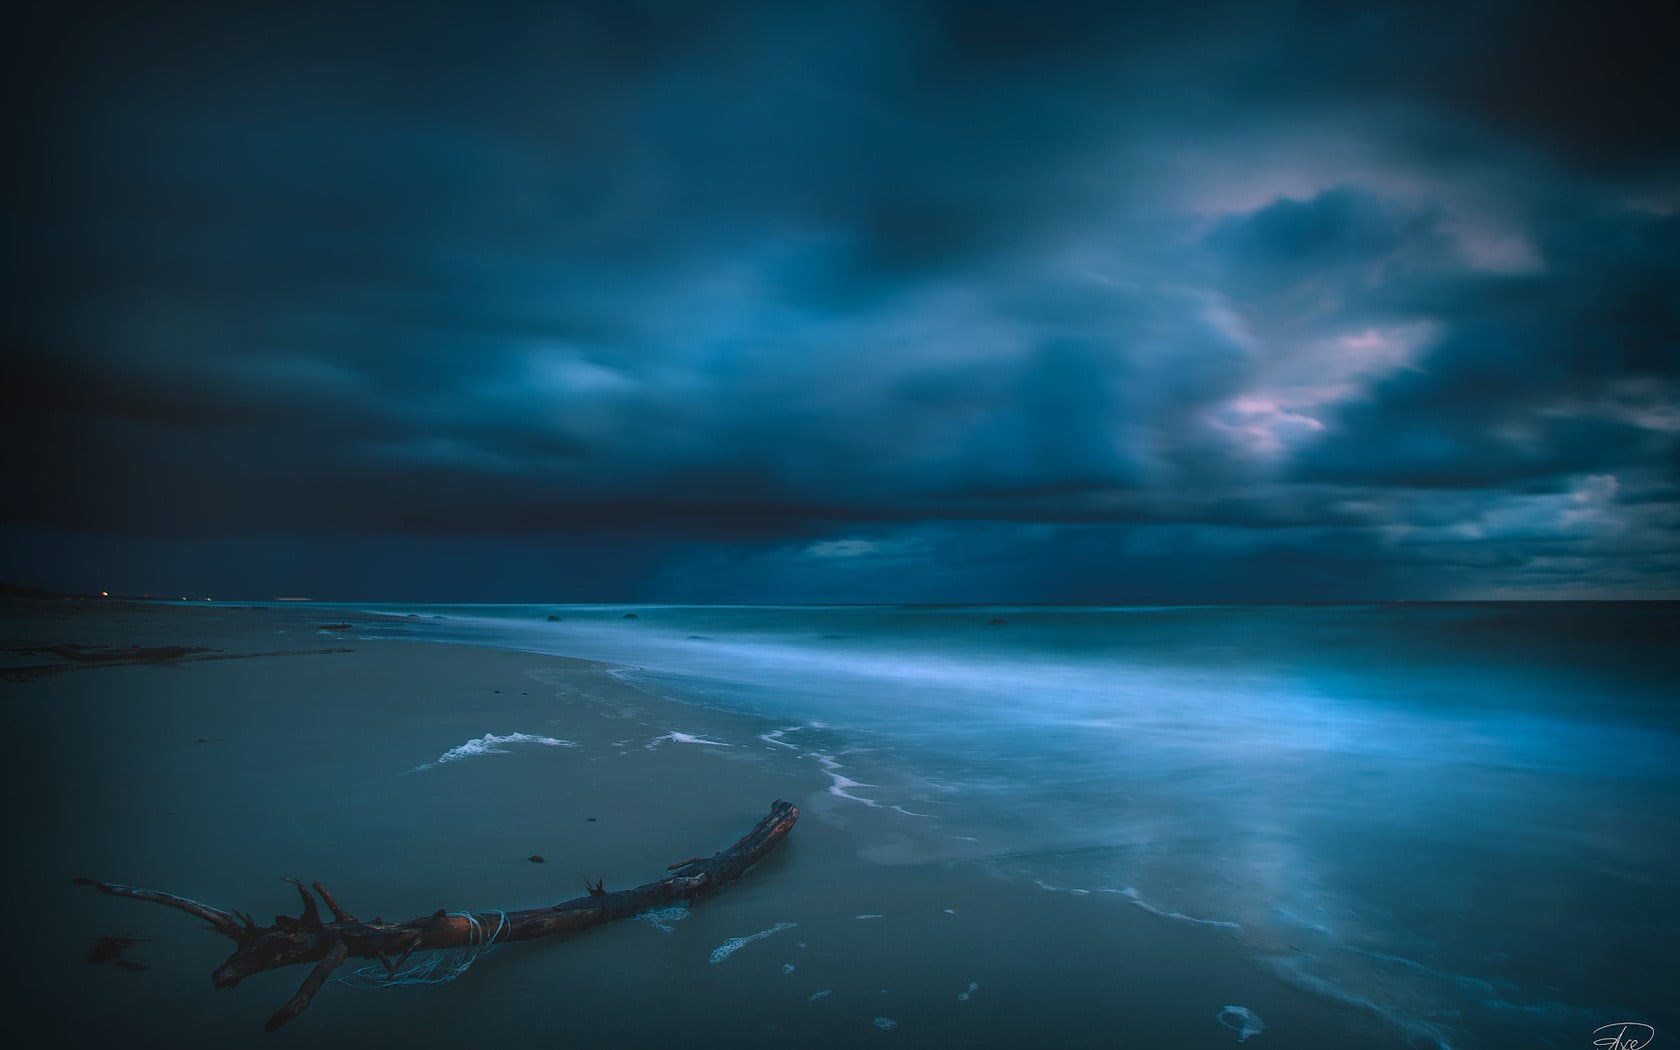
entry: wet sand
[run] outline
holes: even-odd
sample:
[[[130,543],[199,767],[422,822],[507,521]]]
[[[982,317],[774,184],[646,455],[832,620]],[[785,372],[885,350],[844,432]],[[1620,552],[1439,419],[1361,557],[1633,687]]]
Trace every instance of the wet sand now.
[[[9,984],[55,1046],[470,1045],[489,1040],[581,1045],[913,1046],[1234,1046],[1238,1032],[1217,1018],[1227,1004],[1251,1009],[1267,1026],[1248,1046],[1401,1046],[1404,1040],[1356,1005],[1318,1000],[1251,965],[1231,931],[1153,916],[1114,895],[1050,892],[998,877],[993,862],[880,863],[881,843],[922,833],[921,820],[836,797],[829,778],[759,738],[773,725],[644,693],[593,662],[505,651],[362,639],[302,605],[256,609],[18,602],[5,609],[6,666],[75,665],[0,680],[0,700],[13,750],[7,796],[16,849],[8,897],[28,918],[12,925]],[[260,1026],[305,975],[300,969],[258,976],[231,991],[212,990],[208,976],[231,946],[186,915],[73,886],[78,875],[162,889],[266,917],[298,906],[282,875],[321,880],[354,912],[397,919],[438,910],[532,907],[581,895],[586,879],[619,888],[658,878],[669,864],[726,847],[779,797],[805,811],[789,839],[744,878],[674,922],[624,921],[568,939],[500,947],[448,986],[365,990],[330,984],[301,1018],[271,1037]],[[23,651],[67,644],[102,652],[177,646],[211,650],[153,661],[77,661]],[[122,955],[144,971],[85,961],[103,936],[142,937]],[[525,736],[484,755],[485,737]],[[717,949],[760,933],[717,962]]]

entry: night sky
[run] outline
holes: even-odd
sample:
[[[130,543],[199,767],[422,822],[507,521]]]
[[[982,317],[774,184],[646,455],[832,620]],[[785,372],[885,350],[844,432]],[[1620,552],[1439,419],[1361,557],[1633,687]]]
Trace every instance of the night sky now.
[[[7,24],[6,489],[0,580],[74,591],[399,600],[1117,602],[1680,597],[1680,61],[1647,5],[1512,3],[612,3],[28,5]]]

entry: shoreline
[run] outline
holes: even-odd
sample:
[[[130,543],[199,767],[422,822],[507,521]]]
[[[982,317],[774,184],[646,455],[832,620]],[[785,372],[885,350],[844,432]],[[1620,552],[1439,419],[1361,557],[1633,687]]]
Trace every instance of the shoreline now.
[[[447,987],[369,992],[331,986],[281,1037],[346,1048],[394,1038],[437,1047],[482,1035],[487,1015],[507,1038],[539,1037],[556,1023],[551,990],[564,987],[568,1031],[602,1045],[657,1046],[681,1039],[842,1048],[883,1036],[920,1045],[1016,1046],[1059,1031],[1062,1046],[1109,1046],[1117,1037],[1215,1048],[1235,1038],[1214,1018],[1231,1003],[1255,1011],[1281,1042],[1401,1045],[1399,1034],[1366,1011],[1303,993],[1254,966],[1232,931],[1154,916],[1122,897],[1023,886],[982,861],[920,861],[891,847],[920,833],[921,819],[836,798],[830,775],[768,735],[779,723],[655,695],[624,680],[605,662],[456,644],[329,637],[303,606],[38,610],[4,619],[6,644],[189,648],[287,655],[76,664],[62,672],[0,683],[14,736],[30,743],[8,772],[24,858],[10,875],[17,896],[62,919],[25,933],[12,980],[63,1025],[60,1042],[146,1040],[182,1046],[238,1044],[302,979],[289,972],[213,995],[205,978],[226,949],[182,915],[70,886],[76,875],[122,881],[258,913],[296,911],[295,894],[279,876],[323,880],[350,909],[395,918],[443,909],[540,907],[573,897],[598,877],[611,889],[645,882],[672,862],[722,849],[780,796],[806,811],[788,840],[740,881],[672,923],[626,920],[575,938],[499,949]],[[127,953],[144,973],[87,963],[89,944],[110,935],[144,938]]]

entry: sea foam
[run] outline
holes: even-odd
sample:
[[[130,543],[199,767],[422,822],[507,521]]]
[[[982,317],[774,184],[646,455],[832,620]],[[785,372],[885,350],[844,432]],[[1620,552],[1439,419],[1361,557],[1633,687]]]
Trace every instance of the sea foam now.
[[[668,734],[655,738],[646,744],[646,749],[655,750],[664,743],[669,742],[720,747],[728,747],[733,745],[723,742],[710,740],[684,733],[674,731]]]
[[[714,965],[724,961],[747,944],[764,939],[789,929],[796,928],[798,924],[793,922],[779,922],[771,927],[746,936],[729,939],[710,953],[709,962]]]
[[[885,804],[874,799],[852,793],[847,789],[876,787],[876,785],[858,782],[838,771],[844,768],[833,756],[813,752],[810,756],[816,759],[832,782],[828,790],[829,795],[859,803],[873,809],[890,809],[907,816],[922,817],[929,817],[929,814],[911,811],[897,804]]]
[[[1251,1010],[1245,1007],[1236,1005],[1224,1005],[1215,1017],[1220,1024],[1238,1033],[1236,1038],[1239,1043],[1246,1041],[1249,1037],[1264,1032],[1266,1027],[1259,1017]]]
[[[1102,892],[1119,893],[1140,909],[1162,918],[1192,924],[1237,930],[1241,929],[1240,923],[1231,921],[1199,918],[1175,911],[1164,910],[1142,899],[1138,891],[1131,886],[1118,891],[1106,888]]]
[[[436,760],[413,767],[410,772],[420,771],[433,768],[439,765],[481,755],[493,755],[512,754],[507,745],[520,744],[534,744],[551,747],[578,747],[577,742],[556,738],[516,732],[505,735],[486,734],[479,738],[472,739],[445,752]]]
[[[650,910],[636,915],[636,919],[648,922],[661,933],[668,934],[675,932],[673,924],[689,917],[689,906],[685,903],[679,903],[674,905]]]

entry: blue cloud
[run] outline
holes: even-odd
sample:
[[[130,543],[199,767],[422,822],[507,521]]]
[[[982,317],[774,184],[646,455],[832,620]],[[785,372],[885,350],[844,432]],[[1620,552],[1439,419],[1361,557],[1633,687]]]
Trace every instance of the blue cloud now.
[[[92,535],[120,562],[183,565],[193,545],[232,568],[244,536],[281,536],[291,549],[396,536],[464,553],[505,582],[496,543],[616,544],[624,596],[721,594],[1064,597],[1327,595],[1338,588],[1404,597],[1469,591],[1672,593],[1678,569],[1652,552],[1672,542],[1680,407],[1680,160],[1653,107],[1674,70],[1620,13],[1539,21],[1512,3],[1426,18],[1409,5],[1303,5],[1290,20],[1237,3],[1198,11],[1085,4],[577,5],[418,13],[365,5],[326,19],[306,5],[240,8],[179,22],[65,11],[28,28],[7,84],[23,107],[14,223],[4,436],[23,456],[6,519],[68,586]],[[1566,54],[1578,59],[1531,100],[1504,87]],[[1574,532],[1526,528],[1585,491]],[[800,553],[826,543],[859,555],[814,561]]]

